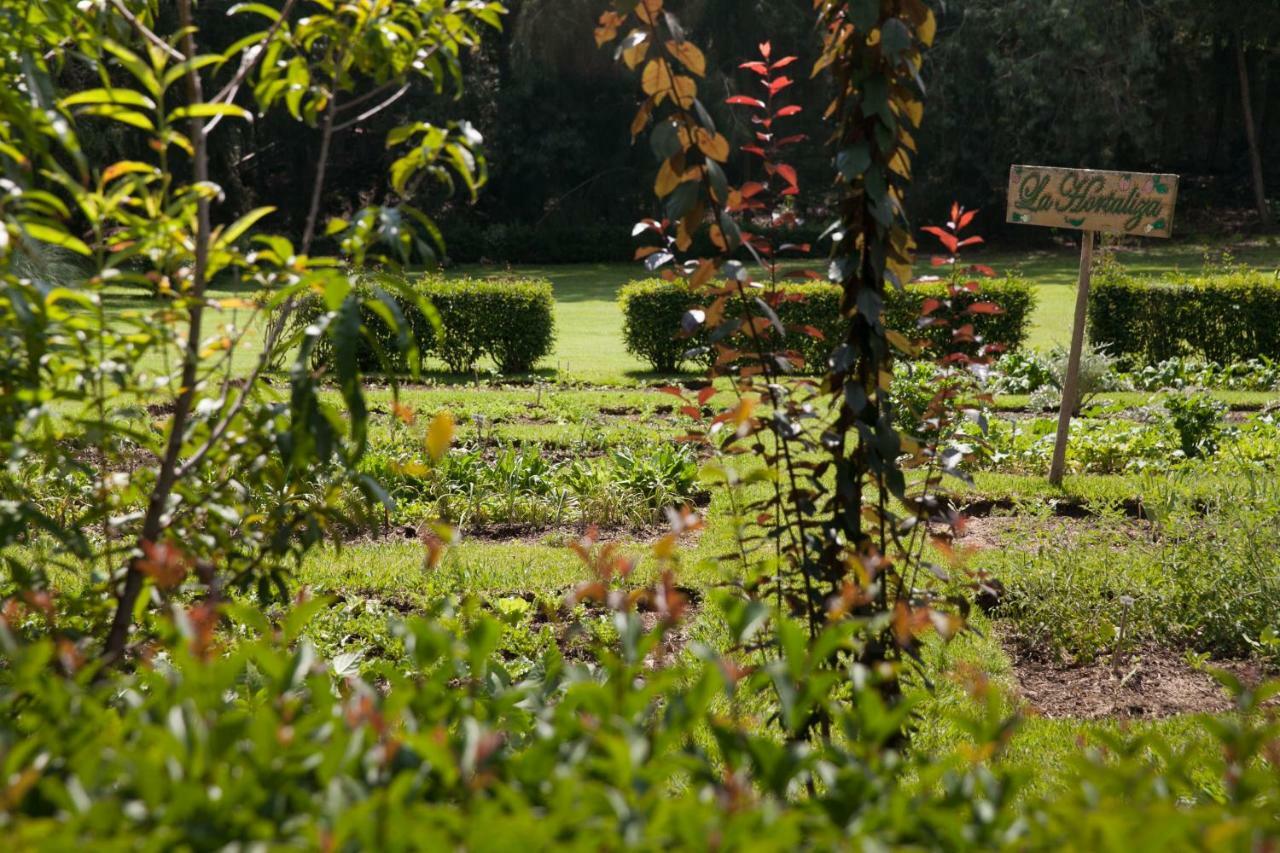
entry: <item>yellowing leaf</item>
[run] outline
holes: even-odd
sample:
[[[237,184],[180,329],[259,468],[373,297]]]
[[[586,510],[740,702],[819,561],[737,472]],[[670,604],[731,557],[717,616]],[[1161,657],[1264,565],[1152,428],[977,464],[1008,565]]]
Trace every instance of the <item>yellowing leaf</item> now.
[[[688,108],[692,106],[697,94],[697,86],[696,82],[692,77],[684,76],[675,76],[674,81],[675,97],[681,107]]]
[[[664,198],[676,189],[681,181],[681,173],[677,172],[673,166],[672,160],[668,159],[661,165],[655,184],[655,194],[660,198]]]
[[[599,17],[599,25],[594,32],[597,47],[600,47],[616,38],[618,29],[625,20],[624,16],[612,11],[607,11]]]
[[[697,46],[687,41],[680,42],[668,41],[666,46],[669,52],[675,57],[691,72],[700,77],[705,76],[706,68],[706,61],[705,56]]]
[[[445,409],[436,415],[429,426],[425,441],[427,451],[434,462],[440,460],[448,450],[454,438],[455,432],[455,420],[451,413]]]
[[[414,409],[408,405],[397,402],[392,404],[392,414],[403,423],[407,425],[412,425],[416,419],[416,413]]]
[[[663,0],[641,0],[635,8],[635,14],[644,22],[652,26],[658,24],[658,13],[662,10],[663,4]]]
[[[698,129],[698,147],[708,158],[720,162],[725,162],[729,159],[730,151],[730,144],[726,137],[718,133],[713,135],[704,129]]]
[[[103,184],[108,183],[122,175],[136,173],[157,175],[158,171],[154,166],[137,161],[123,160],[112,164],[103,171],[102,176]]]
[[[924,22],[918,27],[918,36],[921,43],[927,47],[932,45],[936,35],[937,23],[934,14],[931,9],[926,11],[926,16]]]
[[[654,109],[654,100],[651,98],[646,100],[637,112],[632,122],[631,129],[631,134],[634,140],[646,127]]]
[[[656,558],[660,560],[668,560],[674,557],[676,553],[678,543],[677,536],[674,534],[668,534],[657,541],[653,546],[653,552]]]
[[[648,40],[644,39],[623,50],[622,57],[624,62],[628,68],[634,70],[644,59],[647,56],[649,48]]]
[[[678,223],[677,230],[677,248],[682,252],[688,251],[692,247],[693,240],[685,221],[683,220]]]
[[[727,244],[722,230],[719,225],[712,225],[709,232],[709,235],[712,242],[721,252],[727,251]]]
[[[669,94],[671,75],[670,68],[664,59],[655,59],[649,61],[642,73],[642,90],[648,95],[655,96],[658,103]]]
[[[885,333],[887,338],[894,347],[905,354],[909,355],[913,355],[915,351],[915,347],[910,340],[900,333],[894,330],[888,329]]]
[[[924,109],[923,103],[917,100],[912,100],[905,103],[903,108],[913,127],[918,128],[922,120]]]
[[[910,160],[903,149],[898,149],[894,154],[890,161],[890,168],[898,174],[908,179],[911,177],[911,169]]]

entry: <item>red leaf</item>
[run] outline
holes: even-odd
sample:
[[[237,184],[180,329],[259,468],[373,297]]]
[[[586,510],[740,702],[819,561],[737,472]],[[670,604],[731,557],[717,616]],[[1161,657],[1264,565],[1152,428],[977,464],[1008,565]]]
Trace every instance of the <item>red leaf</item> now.
[[[951,211],[950,221],[954,222],[959,219],[962,211],[962,208],[958,202],[954,202]]]
[[[799,195],[799,190],[798,186],[792,186],[783,190],[779,195],[786,196],[792,196]]]
[[[760,157],[766,157],[766,154],[764,150],[758,146],[751,145],[753,146],[743,146],[741,150],[744,152],[754,154]]]
[[[776,172],[780,175],[790,184],[792,188],[798,188],[798,177],[794,167],[785,163],[776,165]]]
[[[757,182],[748,182],[743,184],[740,191],[744,199],[749,199],[757,195],[765,190],[765,186]]]
[[[771,81],[767,85],[771,94],[775,95],[779,92],[792,85],[795,82],[790,78],[784,76]]]
[[[823,332],[817,328],[811,325],[804,325],[801,330],[806,335],[817,340],[825,340],[825,336]]]
[[[712,386],[708,386],[700,391],[697,398],[699,405],[706,405],[711,398],[715,395],[716,389]]]
[[[781,59],[774,63],[770,66],[771,70],[777,70],[788,66],[799,59],[795,56],[789,56]]]
[[[987,277],[996,277],[996,272],[992,267],[984,265],[974,265],[969,268],[972,271]]]
[[[922,304],[921,311],[921,315],[927,317],[943,305],[940,300],[933,298],[927,298]]]
[[[762,76],[767,76],[769,72],[767,67],[764,62],[755,61],[742,63],[739,67],[742,69],[750,70]]]
[[[937,237],[943,245],[950,253],[955,254],[959,245],[957,238],[952,234],[937,226],[928,226],[921,229]]]
[[[743,95],[738,95],[726,99],[726,104],[735,105],[745,105],[752,106],[759,109],[765,109],[766,105],[763,101]]]
[[[1003,313],[1003,309],[999,305],[989,302],[980,302],[972,304],[965,309],[965,313],[972,314],[982,314],[993,315]]]
[[[975,236],[976,237],[971,237],[959,242],[958,246],[963,247],[973,245],[981,244],[985,242],[983,238]]]
[[[931,264],[936,267],[954,263],[953,259],[937,256],[931,256]]]
[[[979,210],[973,210],[964,213],[959,220],[957,230],[962,230],[970,224],[977,214]]]
[[[764,59],[769,60],[771,53],[771,43],[767,41],[759,45],[759,50]]]
[[[684,394],[683,389],[675,386],[665,386],[655,389],[660,393],[669,394],[684,400]]]
[[[774,118],[782,118],[792,116],[798,114],[804,110],[800,105],[789,105],[779,110],[774,114]]]
[[[681,407],[680,412],[696,420],[701,419],[702,415],[701,410],[697,407],[688,405]]]

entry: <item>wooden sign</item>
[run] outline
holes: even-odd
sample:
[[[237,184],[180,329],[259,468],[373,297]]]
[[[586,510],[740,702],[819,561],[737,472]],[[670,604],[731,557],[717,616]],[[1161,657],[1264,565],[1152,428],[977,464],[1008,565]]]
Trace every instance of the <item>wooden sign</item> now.
[[[1165,238],[1170,237],[1178,187],[1178,175],[1166,175],[1015,165],[1011,169],[1008,196],[1008,221],[1013,223]]]
[[[1070,423],[1077,393],[1088,306],[1094,240],[1097,231],[1166,238],[1171,236],[1179,176],[1015,165],[1011,167],[1008,197],[1008,221],[1014,223],[1084,230],[1073,329],[1049,481],[1055,487],[1063,482]]]

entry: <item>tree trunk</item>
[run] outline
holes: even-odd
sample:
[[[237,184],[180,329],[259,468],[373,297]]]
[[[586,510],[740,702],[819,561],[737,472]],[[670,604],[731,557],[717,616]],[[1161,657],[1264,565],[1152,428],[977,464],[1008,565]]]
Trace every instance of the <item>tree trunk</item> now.
[[[1256,203],[1259,216],[1263,225],[1271,225],[1270,211],[1268,206],[1261,158],[1253,116],[1247,62],[1242,38],[1237,36],[1235,43],[1236,63],[1239,77],[1242,108],[1249,151],[1250,163]]]

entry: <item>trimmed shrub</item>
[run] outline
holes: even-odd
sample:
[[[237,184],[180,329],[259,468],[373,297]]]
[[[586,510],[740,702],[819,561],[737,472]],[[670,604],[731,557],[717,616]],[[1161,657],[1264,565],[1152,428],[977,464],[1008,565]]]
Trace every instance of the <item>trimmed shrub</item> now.
[[[1036,298],[1030,282],[1020,277],[982,279],[979,294],[965,293],[955,299],[955,307],[958,312],[974,302],[992,302],[1000,306],[1002,313],[992,315],[979,315],[965,320],[973,323],[975,332],[985,343],[1002,345],[1006,352],[1015,352],[1023,346],[1029,334]],[[910,283],[904,290],[891,290],[886,301],[885,320],[889,328],[901,331],[910,337],[927,340],[935,350],[950,346],[952,329],[945,326],[917,329],[920,312],[926,299],[948,299],[948,284],[944,282]]]
[[[503,278],[487,279],[446,279],[430,275],[410,284],[414,295],[425,299],[439,317],[440,331],[409,296],[392,296],[423,356],[435,355],[454,372],[469,372],[485,357],[491,358],[503,373],[527,372],[554,347],[554,300],[550,281],[543,279]],[[402,373],[409,368],[403,355],[396,355],[395,334],[379,315],[366,311],[362,321],[389,359],[388,368]],[[365,369],[379,369],[384,366],[374,346],[368,341],[362,341],[358,358]],[[327,350],[317,350],[317,361],[326,364],[331,354]]]
[[[709,299],[703,294],[692,292],[684,283],[652,279],[627,284],[618,297],[624,316],[624,335],[627,351],[645,360],[658,372],[671,372],[683,366],[685,352],[705,344],[705,336],[679,337],[683,315],[692,308],[705,307]],[[842,326],[840,310],[841,288],[822,283],[780,284],[782,299],[776,310],[780,320],[790,328],[788,346],[803,355],[807,373],[822,372]],[[980,295],[960,297],[961,307],[972,301],[994,301],[1004,309],[1004,314],[974,316],[975,331],[989,343],[1001,343],[1012,352],[1025,342],[1035,301],[1030,284],[1020,279],[1001,279],[986,282]],[[911,284],[903,291],[890,291],[884,316],[889,327],[940,346],[950,342],[949,328],[916,328],[925,298],[946,298],[947,286],[942,283]],[[797,330],[809,326],[823,334],[820,339]]]
[[[1226,364],[1258,357],[1280,358],[1280,283],[1273,275],[1256,271],[1233,271],[1220,274],[1169,278],[1141,277],[1109,269],[1098,276],[1091,293],[1089,332],[1094,343],[1104,345],[1130,367],[1147,367],[1178,356],[1197,355],[1207,361]]]
[[[683,364],[685,351],[699,345],[698,340],[678,335],[682,319],[686,312],[705,303],[705,297],[693,291],[682,282],[669,282],[662,279],[651,279],[628,283],[619,293],[619,303],[624,316],[624,339],[627,351],[648,362],[657,372],[673,372]]]

